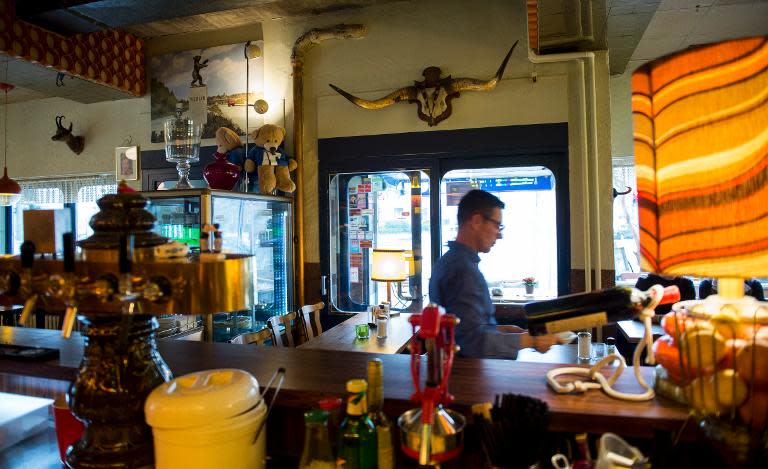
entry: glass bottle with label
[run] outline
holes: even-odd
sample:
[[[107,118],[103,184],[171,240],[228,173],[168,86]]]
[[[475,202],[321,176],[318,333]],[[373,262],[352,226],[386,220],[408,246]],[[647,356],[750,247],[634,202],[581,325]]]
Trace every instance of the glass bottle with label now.
[[[383,411],[383,364],[381,359],[371,359],[368,363],[368,371],[367,369],[369,388],[368,394],[369,400],[369,416],[375,427],[377,438],[377,460],[379,469],[392,469],[394,466],[394,453],[390,423]]]
[[[313,410],[305,413],[305,433],[304,446],[298,469],[334,469],[336,466],[334,458],[331,450],[327,426],[328,412],[321,410]]]
[[[377,435],[375,427],[367,413],[367,382],[362,379],[354,379],[347,382],[347,390],[349,394],[347,400],[347,415],[341,424],[339,430],[340,436],[339,453],[337,459],[337,467],[348,469],[375,469],[377,465]]]
[[[524,305],[529,333],[535,336],[567,331],[588,329],[635,317],[653,300],[651,290],[643,291],[628,287],[616,287],[603,290],[572,294],[549,300],[528,303]],[[673,303],[680,300],[680,294],[676,285],[664,288],[664,294],[659,304]]]

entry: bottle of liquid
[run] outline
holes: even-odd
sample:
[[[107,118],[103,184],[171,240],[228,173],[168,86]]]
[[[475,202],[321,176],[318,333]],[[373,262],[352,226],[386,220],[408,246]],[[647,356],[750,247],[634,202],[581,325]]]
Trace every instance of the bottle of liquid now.
[[[337,467],[348,469],[375,469],[377,465],[377,434],[374,424],[368,416],[366,395],[367,391],[367,382],[362,379],[355,379],[347,381],[347,390],[349,394],[347,400],[347,415],[340,425],[340,435],[339,452],[337,458]]]
[[[381,359],[369,359],[367,371],[369,387],[368,395],[369,397],[369,416],[375,427],[377,439],[377,455],[378,469],[392,469],[394,466],[394,453],[390,423],[383,411],[383,364]]]
[[[575,437],[579,453],[579,458],[575,460],[572,466],[572,469],[592,469],[593,465],[586,432],[580,434],[576,434]]]
[[[321,410],[313,410],[304,413],[305,423],[305,434],[304,445],[299,465],[299,469],[333,469],[336,467],[334,457],[330,446],[327,426],[328,412]]]
[[[222,251],[223,242],[222,233],[219,228],[219,224],[214,224],[213,239],[213,251],[218,253]]]
[[[528,303],[524,305],[524,310],[527,316],[529,334],[536,336],[566,331],[589,329],[618,321],[632,318],[639,314],[653,299],[651,291],[642,291],[629,287],[615,287],[607,289],[589,292],[572,294],[549,300]],[[660,304],[674,303],[680,300],[680,294],[677,286],[670,286],[665,288]]]
[[[328,430],[331,447],[334,454],[338,453],[339,433],[338,433],[341,420],[341,413],[342,399],[338,397],[324,397],[318,401],[320,408],[329,414],[327,426]]]

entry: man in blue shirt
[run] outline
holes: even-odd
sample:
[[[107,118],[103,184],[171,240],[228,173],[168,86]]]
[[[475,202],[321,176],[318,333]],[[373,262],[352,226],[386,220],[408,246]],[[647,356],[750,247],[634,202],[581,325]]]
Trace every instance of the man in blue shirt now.
[[[556,336],[551,335],[532,337],[524,330],[515,326],[498,325],[495,316],[495,308],[491,300],[487,284],[478,267],[480,252],[488,253],[498,238],[502,239],[502,210],[505,204],[492,194],[481,190],[472,190],[463,196],[458,207],[458,218],[459,228],[456,240],[448,243],[449,249],[434,266],[429,285],[429,300],[442,306],[449,312],[462,320],[456,329],[456,342],[461,347],[460,356],[479,358],[516,358],[519,349],[533,347],[542,352],[548,350],[556,341]]]

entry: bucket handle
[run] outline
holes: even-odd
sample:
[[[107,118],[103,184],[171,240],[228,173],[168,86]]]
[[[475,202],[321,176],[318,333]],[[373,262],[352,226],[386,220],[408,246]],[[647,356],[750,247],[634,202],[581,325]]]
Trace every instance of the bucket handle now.
[[[252,444],[255,444],[258,440],[261,433],[266,423],[268,417],[274,405],[277,396],[283,384],[285,378],[286,368],[280,367],[274,373],[265,387],[261,395],[262,400],[263,400],[267,390],[272,384],[275,379],[279,374],[279,379],[270,403],[267,409],[266,415],[264,417],[255,434]]]

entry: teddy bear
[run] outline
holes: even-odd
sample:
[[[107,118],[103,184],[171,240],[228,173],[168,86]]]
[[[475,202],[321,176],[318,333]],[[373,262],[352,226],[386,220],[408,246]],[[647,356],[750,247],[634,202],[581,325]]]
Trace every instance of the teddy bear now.
[[[290,171],[296,169],[298,162],[279,151],[286,133],[285,128],[272,124],[266,124],[250,134],[255,146],[249,148],[244,167],[247,173],[257,172],[259,192],[266,194],[271,194],[275,188],[283,192],[290,193],[294,192],[296,187],[290,176]]]
[[[224,154],[227,156],[227,160],[232,163],[238,165],[242,169],[244,165],[246,156],[242,141],[236,132],[226,127],[220,127],[215,134],[215,139],[217,146],[217,153]]]

